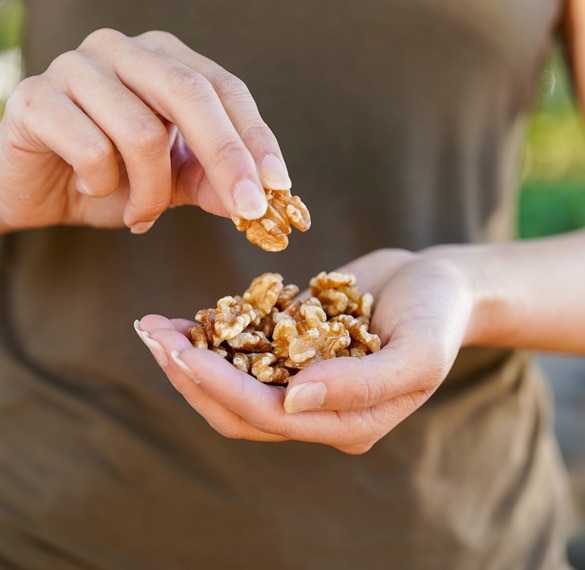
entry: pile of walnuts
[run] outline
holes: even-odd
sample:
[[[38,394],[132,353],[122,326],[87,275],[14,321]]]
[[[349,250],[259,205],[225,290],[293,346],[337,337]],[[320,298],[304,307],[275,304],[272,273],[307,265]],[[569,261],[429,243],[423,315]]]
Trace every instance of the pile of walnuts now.
[[[291,375],[312,364],[325,359],[344,356],[363,356],[380,350],[380,338],[369,331],[369,327],[373,298],[369,293],[360,295],[353,275],[336,272],[322,272],[310,281],[310,298],[303,300],[297,298],[300,289],[295,285],[284,285],[282,275],[275,273],[265,273],[254,279],[242,296],[227,296],[218,300],[216,308],[201,310],[195,316],[197,324],[188,331],[194,347],[213,350],[238,368],[265,383],[286,385]]]

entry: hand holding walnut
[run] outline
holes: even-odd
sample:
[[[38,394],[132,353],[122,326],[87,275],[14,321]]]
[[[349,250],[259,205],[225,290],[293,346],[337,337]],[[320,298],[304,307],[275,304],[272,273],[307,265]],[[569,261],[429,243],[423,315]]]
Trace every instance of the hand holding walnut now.
[[[302,369],[291,378],[287,387],[265,385],[210,351],[194,348],[187,334],[195,322],[150,315],[137,323],[137,330],[177,390],[221,434],[228,437],[266,441],[299,440],[330,445],[348,453],[363,453],[425,402],[443,382],[461,346],[474,345],[570,352],[585,354],[585,305],[583,298],[585,264],[575,263],[585,252],[585,231],[562,236],[512,243],[438,247],[415,254],[390,249],[378,251],[350,263],[339,271],[356,274],[360,289],[371,292],[375,299],[371,322],[372,329],[381,339],[382,350],[366,356],[327,359]],[[331,302],[336,303],[336,294],[331,294]]]
[[[43,74],[23,80],[8,101],[0,129],[0,232],[62,224],[90,225],[96,227],[129,227],[136,233],[145,232],[170,205],[197,205],[212,213],[249,219],[261,218],[268,208],[264,189],[287,191],[291,185],[278,143],[260,115],[252,97],[243,82],[212,61],[195,52],[169,33],[154,31],[131,38],[113,30],[99,30],[89,35],[77,49],[58,56]]]
[[[193,348],[188,334],[196,323],[188,321],[171,321],[159,316],[145,317],[137,326],[146,343],[158,342],[159,353],[165,355],[163,368],[173,384],[191,404],[220,433],[226,436],[264,441],[291,439],[323,443],[350,453],[363,453],[423,403],[440,384],[450,367],[460,346],[469,316],[469,299],[458,280],[447,273],[433,275],[434,269],[418,262],[417,255],[387,249],[357,260],[340,271],[355,274],[361,290],[372,292],[376,301],[372,315],[372,330],[381,337],[382,350],[365,356],[349,356],[323,360],[301,369],[289,378],[287,388],[264,384],[234,366],[212,351]],[[343,310],[333,287],[321,302],[331,304],[330,311]],[[311,318],[321,321],[317,306]],[[271,367],[269,357],[260,366]]]

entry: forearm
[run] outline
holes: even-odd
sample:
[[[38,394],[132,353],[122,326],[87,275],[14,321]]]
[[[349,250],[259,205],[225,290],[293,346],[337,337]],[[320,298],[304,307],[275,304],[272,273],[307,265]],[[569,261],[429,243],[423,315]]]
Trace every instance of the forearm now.
[[[430,254],[452,265],[472,291],[474,309],[464,341],[464,345],[483,345],[577,353],[585,353],[585,230],[550,238],[498,244],[442,247],[429,250]]]

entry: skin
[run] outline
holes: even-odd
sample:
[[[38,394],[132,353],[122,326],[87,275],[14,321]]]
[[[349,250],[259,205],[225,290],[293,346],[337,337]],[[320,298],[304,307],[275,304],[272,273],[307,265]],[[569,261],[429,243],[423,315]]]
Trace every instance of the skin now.
[[[476,345],[561,351],[585,354],[585,263],[577,263],[585,251],[585,231],[554,238],[497,245],[439,247],[415,253],[389,249],[377,251],[358,259],[339,270],[356,273],[360,290],[370,290],[376,299],[371,328],[381,336],[382,350],[363,358],[344,358],[322,361],[297,373],[286,389],[265,385],[241,372],[210,351],[192,348],[185,334],[192,323],[150,314],[137,323],[137,330],[176,389],[222,436],[263,441],[298,440],[326,444],[350,454],[364,453],[427,400],[442,383],[462,346]]]
[[[0,232],[62,224],[77,224],[108,228],[126,226],[142,234],[170,206],[197,205],[210,212],[224,216],[232,214],[251,219],[262,216],[266,208],[263,186],[280,190],[291,186],[277,141],[261,117],[244,83],[210,60],[192,51],[167,32],[149,32],[131,39],[113,30],[100,30],[90,35],[77,50],[60,55],[42,75],[27,78],[19,85],[7,103],[0,130]]]
[[[59,224],[130,228],[135,233],[145,232],[170,205],[197,205],[214,214],[259,218],[266,208],[261,187],[287,188],[291,185],[276,139],[262,119],[251,95],[240,80],[164,32],[150,32],[132,39],[112,30],[101,30],[89,36],[78,49],[58,57],[44,74],[24,80],[9,101],[0,128],[0,233]],[[225,437],[265,441],[299,440],[329,445],[349,454],[364,453],[432,396],[447,375],[461,347],[477,345],[585,353],[585,231],[552,238],[507,244],[442,246],[415,253],[390,249],[375,251],[339,269],[356,274],[361,291],[371,291],[376,299],[371,328],[382,337],[382,351],[366,357],[335,359],[316,364],[298,373],[286,389],[264,385],[236,369],[211,352],[193,348],[185,335],[192,322],[150,314],[136,323],[136,329],[170,380],[191,406]],[[567,3],[565,24],[569,33],[577,87],[585,94],[585,11],[580,0]]]

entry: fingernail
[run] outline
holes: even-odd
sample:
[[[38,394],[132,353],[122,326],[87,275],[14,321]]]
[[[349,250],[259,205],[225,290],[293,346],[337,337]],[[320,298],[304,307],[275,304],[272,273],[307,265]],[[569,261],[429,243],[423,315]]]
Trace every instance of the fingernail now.
[[[257,219],[265,214],[267,207],[267,203],[265,193],[255,182],[250,179],[244,179],[236,184],[234,191],[234,200],[238,216],[248,219]]]
[[[138,235],[146,233],[150,228],[154,225],[155,221],[150,221],[152,222],[141,222],[137,223],[130,227],[130,230],[132,234]]]
[[[168,359],[165,351],[161,344],[151,338],[150,334],[146,331],[142,330],[139,325],[139,321],[137,319],[134,323],[134,327],[137,333],[142,340],[149,349],[156,360],[161,367],[164,367],[168,365]]]
[[[262,159],[260,165],[260,171],[263,181],[268,188],[275,190],[287,190],[291,188],[292,184],[284,164],[275,154],[267,154]]]
[[[75,186],[76,188],[81,194],[89,196],[90,194],[87,184],[79,176],[75,176]]]
[[[317,409],[323,405],[326,394],[326,389],[325,384],[319,382],[299,384],[291,389],[285,399],[284,406],[286,413],[293,413]]]
[[[171,352],[171,357],[173,360],[182,371],[198,385],[201,381],[194,375],[192,370],[188,366],[181,358],[179,353],[176,349]]]

